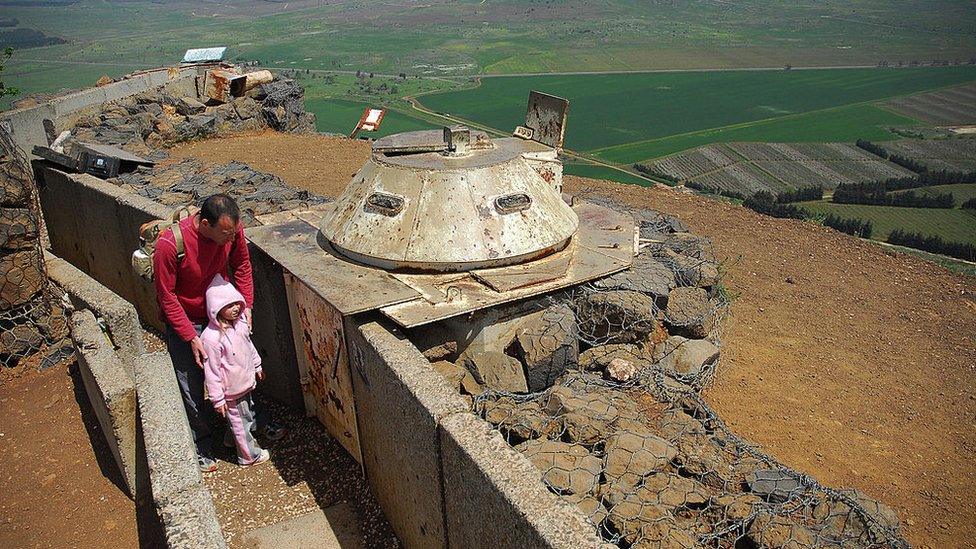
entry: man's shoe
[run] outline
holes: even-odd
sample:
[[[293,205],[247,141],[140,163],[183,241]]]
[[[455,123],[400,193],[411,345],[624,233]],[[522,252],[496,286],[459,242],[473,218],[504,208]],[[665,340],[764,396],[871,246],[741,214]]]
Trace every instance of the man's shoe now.
[[[206,473],[216,471],[217,467],[217,463],[214,459],[207,457],[202,456],[198,456],[198,462],[199,468],[202,473]]]

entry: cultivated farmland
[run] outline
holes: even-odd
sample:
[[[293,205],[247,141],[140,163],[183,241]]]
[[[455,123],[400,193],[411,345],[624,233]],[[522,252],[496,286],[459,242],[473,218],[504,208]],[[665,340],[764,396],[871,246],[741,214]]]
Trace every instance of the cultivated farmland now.
[[[830,189],[842,184],[873,181],[895,177],[911,177],[913,172],[852,145],[843,143],[729,143],[722,145],[709,145],[663,158],[644,166],[650,173],[686,183],[690,186],[705,190],[748,195],[758,191],[769,191],[775,193],[785,190],[813,186],[819,186]]]
[[[937,125],[947,126],[966,125],[976,124],[976,83],[943,90],[917,94],[888,101],[887,106],[904,115]]]
[[[932,171],[942,170],[959,172],[976,171],[976,139],[970,138],[961,138],[957,139],[928,140],[910,139],[878,143],[889,155],[896,155],[908,158],[925,166]]]

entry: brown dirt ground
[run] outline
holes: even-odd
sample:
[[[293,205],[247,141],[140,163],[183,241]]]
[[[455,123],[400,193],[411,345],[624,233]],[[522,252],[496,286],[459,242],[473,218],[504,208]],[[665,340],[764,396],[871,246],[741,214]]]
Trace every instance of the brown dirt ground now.
[[[122,483],[91,409],[75,364],[72,360],[39,373],[27,365],[14,371],[4,371],[0,383],[0,454],[5,462],[0,477],[0,547],[135,547],[139,545],[135,506],[114,483]]]
[[[629,204],[648,207],[679,216],[696,232],[712,238],[735,300],[723,347],[723,362],[706,396],[731,428],[787,464],[809,474],[831,487],[855,487],[899,510],[907,539],[918,547],[968,547],[976,537],[976,391],[976,279],[954,274],[933,264],[806,222],[766,218],[741,207],[663,188],[642,188],[567,176],[567,192],[597,192]],[[332,138],[266,134],[225,140],[198,142],[175,151],[221,162],[244,157],[252,167],[275,173],[291,184],[334,197],[368,156],[368,143]]]

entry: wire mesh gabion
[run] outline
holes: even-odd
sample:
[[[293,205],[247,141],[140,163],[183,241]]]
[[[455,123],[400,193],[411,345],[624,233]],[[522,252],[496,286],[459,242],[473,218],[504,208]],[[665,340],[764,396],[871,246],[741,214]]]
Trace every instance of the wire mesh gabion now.
[[[67,320],[56,296],[48,284],[40,235],[41,227],[36,188],[28,160],[5,129],[0,128],[0,366],[15,366],[25,358],[67,336]]]
[[[710,241],[693,235],[676,219],[647,210],[629,210],[640,226],[639,251],[630,270],[549,297],[543,313],[511,330],[512,343],[504,342],[506,360],[489,350],[478,357],[472,342],[452,364],[439,355],[434,366],[471,400],[473,411],[496,428],[507,442],[533,462],[548,489],[570,504],[577,505],[605,542],[624,548],[759,547],[799,549],[821,547],[906,547],[895,512],[854,490],[835,490],[783,465],[731,432],[701,396],[718,363],[721,335],[730,303]],[[487,371],[489,363],[507,360],[525,371],[526,382],[513,383]]]

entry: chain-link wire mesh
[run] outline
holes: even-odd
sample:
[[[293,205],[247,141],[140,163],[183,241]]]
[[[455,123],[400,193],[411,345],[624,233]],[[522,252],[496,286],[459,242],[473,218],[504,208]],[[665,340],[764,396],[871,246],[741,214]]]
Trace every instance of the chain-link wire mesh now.
[[[579,507],[606,542],[625,548],[758,547],[798,549],[820,547],[908,547],[900,535],[897,514],[854,490],[837,491],[781,464],[733,433],[701,396],[718,363],[721,332],[730,304],[710,242],[692,234],[678,220],[651,211],[631,211],[640,227],[639,252],[630,270],[552,296],[541,313],[526,316],[495,332],[513,338],[499,343],[511,364],[473,342],[461,354],[453,371],[445,361],[434,365],[462,391],[471,395],[473,409],[539,469],[544,484],[562,499]],[[512,364],[524,371],[525,381],[511,379]]]
[[[36,187],[27,157],[16,145],[7,131],[0,127],[0,366],[15,366],[27,357],[65,337],[67,333],[67,320],[53,289],[49,287],[45,268],[41,238],[41,226]]]

